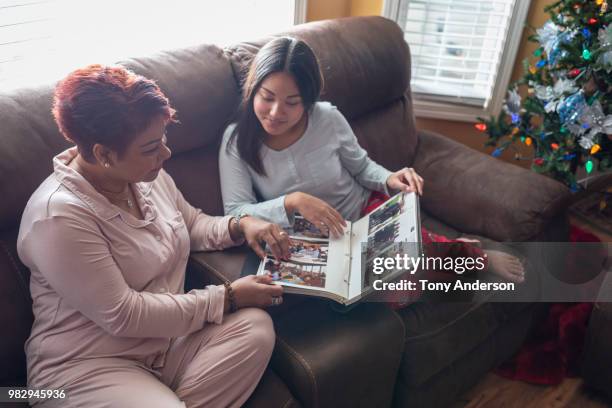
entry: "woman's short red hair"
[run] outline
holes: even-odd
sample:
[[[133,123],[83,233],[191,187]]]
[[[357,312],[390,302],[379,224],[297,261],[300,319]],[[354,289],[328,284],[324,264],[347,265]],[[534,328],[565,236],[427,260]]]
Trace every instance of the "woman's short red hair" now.
[[[75,143],[84,159],[91,162],[93,158],[92,148],[96,144],[101,144],[111,149],[121,156],[139,132],[144,131],[153,119],[161,115],[168,121],[174,121],[176,111],[171,106],[168,99],[154,81],[117,66],[91,65],[74,71],[56,85],[52,112],[60,131],[65,138]]]

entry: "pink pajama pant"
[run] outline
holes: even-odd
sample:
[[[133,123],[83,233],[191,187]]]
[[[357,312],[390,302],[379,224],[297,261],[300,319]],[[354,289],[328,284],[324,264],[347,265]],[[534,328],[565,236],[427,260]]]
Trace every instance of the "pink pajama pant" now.
[[[150,368],[141,362],[123,358],[94,358],[68,364],[64,370],[58,370],[58,376],[68,384],[65,388],[68,400],[50,400],[34,406],[38,408],[59,407],[110,408],[239,407],[246,401],[257,385],[268,363],[274,346],[275,336],[271,319],[267,312],[254,308],[246,308],[225,316],[222,325],[209,324],[203,329],[186,336],[174,339],[166,355],[164,366],[159,368]]]

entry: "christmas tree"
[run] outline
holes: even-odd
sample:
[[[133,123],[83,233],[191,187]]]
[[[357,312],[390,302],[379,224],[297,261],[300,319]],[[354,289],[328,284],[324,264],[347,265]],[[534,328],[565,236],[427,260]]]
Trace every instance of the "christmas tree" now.
[[[532,59],[524,60],[525,74],[519,81],[511,85],[503,109],[498,117],[492,117],[488,120],[479,117],[476,128],[489,134],[486,145],[496,147],[492,154],[495,158],[515,143],[523,143],[532,149],[532,169],[561,181],[575,191],[580,189],[576,177],[576,171],[583,166],[589,175],[594,169],[604,172],[612,166],[612,30],[609,24],[612,17],[606,0],[561,0],[544,8],[550,15],[550,20],[533,35],[529,37],[530,41],[540,43]]]

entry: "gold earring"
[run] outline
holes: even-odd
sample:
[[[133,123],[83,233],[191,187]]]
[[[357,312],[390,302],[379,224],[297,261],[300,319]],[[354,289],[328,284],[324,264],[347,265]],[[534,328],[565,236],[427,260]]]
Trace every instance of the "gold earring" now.
[[[110,166],[111,165],[107,162],[105,162],[104,165],[105,168],[109,168]]]

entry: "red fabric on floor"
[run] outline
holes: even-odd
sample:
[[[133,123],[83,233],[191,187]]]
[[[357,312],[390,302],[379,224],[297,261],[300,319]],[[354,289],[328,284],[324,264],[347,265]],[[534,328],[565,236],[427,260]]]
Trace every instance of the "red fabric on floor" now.
[[[548,385],[559,384],[566,377],[575,377],[579,375],[579,371],[586,332],[593,305],[592,303],[555,303],[550,306],[547,318],[525,343],[517,354],[511,359],[505,362],[494,371],[499,375],[512,380],[519,380],[535,384]],[[572,225],[570,235],[570,242],[599,242],[600,240],[594,235]]]

